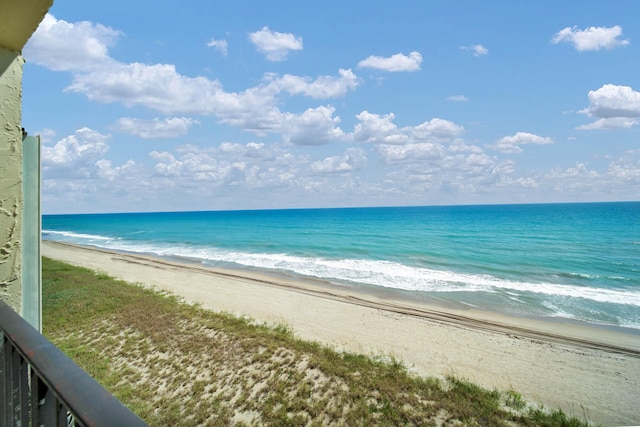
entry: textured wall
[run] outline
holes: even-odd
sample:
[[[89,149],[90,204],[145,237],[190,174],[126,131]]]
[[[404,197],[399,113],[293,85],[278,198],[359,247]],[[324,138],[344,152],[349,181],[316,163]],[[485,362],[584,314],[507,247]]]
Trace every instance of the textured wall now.
[[[21,312],[21,245],[23,200],[22,189],[22,142],[21,119],[22,75],[24,59],[17,53],[0,48],[0,298],[9,304],[19,313]]]

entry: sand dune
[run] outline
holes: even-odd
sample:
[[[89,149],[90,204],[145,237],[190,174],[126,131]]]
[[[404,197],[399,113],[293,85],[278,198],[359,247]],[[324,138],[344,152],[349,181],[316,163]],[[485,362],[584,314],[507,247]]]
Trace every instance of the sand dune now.
[[[245,271],[212,269],[197,264],[173,262],[162,259],[44,241],[42,255],[99,271],[124,280],[167,291],[210,309],[248,316],[260,322],[288,324],[299,337],[328,344],[338,349],[366,354],[387,355],[400,359],[418,375],[442,376],[453,374],[489,388],[516,390],[527,398],[551,407],[559,407],[569,414],[605,425],[625,425],[640,424],[637,394],[640,389],[640,334],[568,322],[525,319],[472,310],[459,310],[402,299],[390,294],[365,292],[326,283]]]

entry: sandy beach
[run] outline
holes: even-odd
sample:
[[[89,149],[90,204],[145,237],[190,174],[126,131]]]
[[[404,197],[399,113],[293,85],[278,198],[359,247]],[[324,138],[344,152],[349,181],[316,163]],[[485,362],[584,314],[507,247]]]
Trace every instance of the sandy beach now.
[[[123,280],[166,291],[209,309],[247,316],[259,322],[288,325],[299,338],[321,342],[341,350],[372,355],[391,356],[401,360],[416,374],[441,377],[452,374],[489,388],[518,391],[526,398],[552,408],[559,407],[569,414],[605,425],[639,425],[640,421],[637,393],[640,388],[640,335],[573,322],[547,321],[510,317],[494,313],[447,308],[323,283],[245,271],[212,269],[196,264],[174,262],[162,259],[43,241],[42,255],[102,272]]]

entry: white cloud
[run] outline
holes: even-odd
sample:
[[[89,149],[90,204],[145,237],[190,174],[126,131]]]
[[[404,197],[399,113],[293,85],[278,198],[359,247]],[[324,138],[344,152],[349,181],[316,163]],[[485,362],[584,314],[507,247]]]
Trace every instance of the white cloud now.
[[[462,126],[458,125],[451,121],[434,117],[433,119],[416,126],[411,130],[411,134],[414,140],[439,139],[443,138],[448,139],[459,135],[464,132],[464,128]]]
[[[227,41],[223,39],[221,40],[217,40],[213,38],[212,37],[208,43],[207,42],[207,47],[212,47],[219,51],[222,55],[226,57],[228,52],[228,45]]]
[[[392,113],[382,116],[364,110],[355,117],[360,121],[354,126],[353,138],[357,141],[373,143],[394,144],[399,144],[409,142],[409,137],[400,130],[393,122],[395,115]]]
[[[640,92],[634,91],[631,87],[618,85],[606,84],[594,91],[589,91],[588,95],[589,101],[589,107],[578,112],[599,119],[592,123],[577,127],[577,129],[583,130],[629,128],[636,125],[640,122]]]
[[[300,94],[318,97],[339,96],[357,85],[357,81],[351,70],[341,70],[338,78],[323,77],[312,81],[303,78],[273,79],[267,83],[238,93],[225,92],[220,82],[202,77],[187,77],[177,73],[173,65],[163,64],[149,65],[134,63],[132,64],[119,64],[91,73],[78,76],[66,90],[86,94],[89,99],[101,102],[121,102],[127,106],[142,105],[165,114],[192,114],[215,115],[223,123],[262,135],[269,133],[280,133],[291,136],[291,141],[311,140],[319,136],[315,132],[307,137],[300,133],[309,114],[305,117],[291,113],[283,113],[276,106],[278,93],[284,89],[293,94]],[[313,132],[315,127],[305,127]],[[318,107],[321,112],[323,107]]]
[[[267,145],[253,142],[245,144],[226,142],[216,147],[202,148],[191,145],[181,146],[172,151],[153,151],[149,155],[155,161],[154,172],[160,181],[158,185],[166,185],[179,189],[180,193],[193,191],[200,197],[214,194],[218,197],[237,196],[237,191],[247,191],[268,186],[273,190],[282,186],[292,185],[298,178],[301,172],[308,170],[309,162],[304,156],[296,156],[276,145]]]
[[[363,150],[359,148],[350,148],[342,155],[331,156],[319,161],[312,163],[310,167],[312,171],[319,173],[329,173],[327,174],[352,172],[361,169],[366,163],[367,159]]]
[[[338,140],[343,135],[343,131],[336,125],[340,122],[340,117],[333,117],[336,108],[329,106],[322,106],[315,108],[310,108],[298,115],[290,113],[285,114],[281,132],[282,132],[284,141],[290,143],[297,145],[319,145]]]
[[[91,170],[97,160],[109,150],[109,146],[106,141],[111,138],[109,135],[105,135],[86,127],[77,130],[73,135],[65,137],[52,146],[43,145],[42,150],[42,164],[43,174],[45,178],[54,175],[64,169],[66,174],[71,174],[74,176],[86,177],[91,175]]]
[[[217,156],[215,151],[204,149],[188,145],[184,150],[180,150],[177,156],[170,152],[160,152],[154,151],[150,153],[150,157],[158,162],[154,165],[154,171],[158,176],[170,179],[160,181],[164,184],[168,183],[172,186],[178,188],[195,188],[202,195],[209,193],[214,188],[218,188],[224,185],[229,186],[234,186],[244,181],[244,176],[247,169],[247,163],[232,156]]]
[[[487,48],[480,44],[476,44],[476,45],[465,46],[461,46],[461,49],[464,50],[472,52],[474,56],[478,57],[484,55],[486,55],[490,52]]]
[[[640,149],[626,151],[621,157],[619,157],[610,163],[607,171],[607,175],[613,178],[614,182],[616,182],[627,187],[630,191],[627,197],[631,200],[638,200],[640,197]]]
[[[445,150],[442,144],[432,143],[409,143],[400,145],[382,144],[378,145],[378,150],[383,160],[387,163],[395,163],[408,161],[413,163],[419,161],[429,160],[435,163],[440,160],[445,156]]]
[[[576,162],[575,166],[569,167],[565,169],[555,168],[547,172],[543,178],[543,184],[548,188],[552,188],[554,192],[563,193],[574,193],[584,191],[597,192],[601,186],[603,175],[594,170],[589,168],[588,165],[582,162]]]
[[[588,96],[590,104],[588,108],[579,112],[595,117],[604,118],[623,117],[633,118],[640,117],[640,92],[635,91],[630,87],[610,84],[606,84],[595,91],[589,91]]]
[[[555,34],[552,41],[555,45],[561,42],[567,42],[573,44],[576,50],[583,51],[600,50],[604,48],[609,50],[619,46],[624,46],[629,44],[629,40],[620,39],[622,32],[621,26],[607,27],[589,27],[582,31],[575,26],[573,27],[567,27]]]
[[[303,43],[302,38],[290,33],[283,33],[272,31],[266,26],[260,30],[249,34],[249,39],[257,47],[258,51],[266,55],[266,58],[271,61],[282,61],[286,59],[291,50],[303,50]]]
[[[287,74],[281,77],[274,74],[269,74],[265,76],[268,83],[266,87],[267,91],[275,93],[285,91],[292,95],[296,95],[301,94],[316,99],[323,99],[341,97],[345,95],[349,90],[354,90],[360,83],[359,78],[349,69],[339,69],[339,77],[327,76],[320,76],[313,80],[308,77],[303,77]]]
[[[447,197],[456,194],[463,194],[468,199],[503,186],[505,182],[512,180],[513,165],[510,161],[500,162],[497,158],[486,155],[478,146],[466,145],[461,139],[449,144],[438,142],[411,143],[400,145],[379,144],[376,148],[389,172],[384,187],[396,194],[404,194],[409,200],[424,197],[423,203],[429,200],[433,203],[433,197],[445,197],[441,201],[446,203]]]
[[[378,144],[403,144],[417,142],[434,141],[444,139],[450,139],[460,134],[464,131],[463,127],[451,121],[438,118],[434,118],[416,126],[410,126],[402,128],[398,128],[393,121],[396,116],[392,113],[383,116],[369,112],[365,110],[356,116],[359,121],[354,128],[354,132],[349,136],[354,140],[362,142],[366,142]]]
[[[435,118],[415,126],[398,127],[392,121],[396,118],[392,113],[382,116],[364,111],[356,117],[361,121],[354,127],[353,140],[375,143],[374,149],[384,163],[388,174],[384,184],[384,194],[404,194],[407,198],[411,194],[432,194],[443,189],[448,194],[456,192],[471,194],[496,183],[506,173],[497,159],[486,155],[479,146],[468,145],[458,136],[464,132],[464,128],[448,120]]]
[[[595,121],[591,123],[585,125],[581,125],[576,127],[577,130],[600,130],[623,129],[627,129],[640,124],[640,120],[631,118],[621,117],[614,117],[612,118],[602,118]]]
[[[525,132],[517,132],[515,135],[504,137],[494,143],[490,147],[505,153],[520,153],[523,151],[521,145],[529,144],[544,145],[553,143],[553,139],[548,137],[543,137],[533,134]]]
[[[114,167],[111,161],[106,159],[99,159],[95,164],[97,176],[108,181],[114,181],[122,179],[129,181],[133,176],[139,172],[139,166],[134,160],[129,160],[122,165]]]
[[[27,43],[23,52],[25,57],[28,61],[56,71],[86,71],[93,70],[112,61],[108,54],[108,47],[113,46],[121,33],[111,28],[102,25],[84,21],[73,23],[56,19],[52,14],[46,14],[39,26]]]
[[[354,107],[348,98],[335,106],[328,100],[345,97],[363,84],[351,69],[341,69],[334,74],[299,76],[288,74],[265,74],[255,86],[230,92],[215,78],[184,75],[174,64],[122,63],[108,56],[120,33],[93,23],[69,23],[53,19],[55,24],[43,29],[40,48],[45,45],[51,51],[31,51],[41,64],[52,69],[70,71],[67,91],[87,96],[91,100],[153,110],[146,121],[121,114],[113,129],[146,138],[176,138],[186,134],[202,117],[254,133],[247,144],[245,136],[205,148],[193,146],[157,149],[147,159],[122,161],[107,158],[109,136],[85,127],[55,143],[47,143],[56,133],[48,130],[43,147],[43,171],[49,204],[53,198],[75,200],[89,194],[102,205],[91,204],[88,198],[84,206],[97,210],[119,209],[117,200],[130,200],[126,209],[168,209],[183,201],[191,203],[190,208],[220,208],[292,206],[296,204],[340,205],[357,204],[471,202],[484,201],[483,192],[503,193],[505,202],[516,192],[525,200],[532,190],[551,193],[556,186],[569,195],[571,184],[588,196],[588,183],[607,188],[607,180],[627,189],[640,181],[639,154],[611,161],[609,168],[595,171],[581,164],[546,175],[544,170],[518,175],[516,161],[501,161],[500,154],[464,141],[465,128],[454,122],[440,118],[409,122],[391,114],[377,114],[364,110],[344,124],[338,112]],[[580,112],[594,118],[580,129],[606,129],[638,125],[640,114],[638,93],[627,86],[606,85],[589,93],[589,106]],[[520,132],[493,143],[495,148],[507,152],[521,152],[525,144],[551,144],[553,139]],[[381,69],[396,71],[420,70],[422,57],[398,54],[387,58],[370,57]],[[67,28],[74,36],[59,36],[70,44],[77,43],[72,51],[52,38],[60,28]],[[72,57],[66,62],[56,62],[57,50]],[[446,98],[454,102],[469,101],[463,94]],[[223,40],[211,39],[209,46],[220,50]],[[311,149],[299,147],[335,143],[339,144]],[[224,138],[238,134],[223,132]],[[296,110],[284,110],[291,103]]]
[[[155,172],[162,176],[169,177],[178,177],[182,178],[187,177],[191,180],[196,181],[208,181],[219,182],[224,180],[234,167],[228,160],[218,160],[208,153],[204,152],[190,152],[182,154],[179,158],[168,152],[158,152],[154,151],[149,154],[152,158],[158,161],[154,168]]]
[[[144,166],[130,159],[121,165],[113,165],[111,161],[103,157],[110,150],[107,141],[111,137],[84,126],[72,134],[60,140],[52,146],[42,145],[42,193],[43,205],[64,213],[72,205],[71,211],[100,212],[108,211],[122,205],[122,196],[132,201],[138,200],[142,194],[147,194],[149,183]],[[144,204],[138,208],[143,209]]]
[[[65,65],[65,70],[73,71],[73,81],[64,91],[83,94],[90,100],[105,103],[119,102],[128,107],[143,106],[166,115],[213,115],[222,123],[264,136],[269,133],[280,133],[286,141],[296,144],[315,144],[334,140],[343,132],[334,126],[340,119],[326,116],[326,107],[311,108],[300,114],[282,112],[279,108],[282,94],[301,95],[316,99],[341,97],[361,84],[359,78],[349,69],[340,69],[337,76],[302,77],[288,74],[282,77],[268,73],[259,85],[240,92],[226,92],[219,81],[202,76],[192,77],[180,74],[172,64],[145,64],[136,62],[128,64],[116,61],[108,55],[106,41],[113,42],[118,33],[101,26],[88,23],[71,24],[50,18],[54,25],[44,25],[38,34],[45,40],[54,40],[57,34],[56,27],[63,24],[63,28],[84,29],[81,33],[68,37],[78,42],[86,34],[98,33],[105,42],[100,44],[99,55],[81,55],[83,61],[71,61]],[[125,118],[116,124],[116,128],[146,138],[179,136],[194,123],[178,118],[146,122]],[[271,32],[266,27],[261,31],[253,33],[252,37],[261,48],[275,55],[289,49],[302,48],[301,41],[286,34]],[[64,56],[68,46],[57,43],[48,44],[48,56],[57,59],[59,50]],[[42,61],[42,65],[56,69],[64,69],[56,63]],[[212,39],[212,45],[221,45]]]
[[[358,63],[358,68],[371,68],[391,72],[412,72],[420,70],[422,61],[422,57],[420,53],[416,51],[412,51],[408,56],[400,53],[393,55],[390,57],[381,57],[372,55]]]
[[[124,117],[117,120],[114,126],[115,130],[137,136],[144,139],[167,138],[173,138],[185,135],[188,133],[190,127],[195,124],[200,124],[197,120],[185,117],[167,117],[163,119],[157,118],[150,120],[144,120]]]
[[[92,72],[75,76],[74,81],[64,90],[72,92],[85,94],[90,100],[107,103],[116,102],[121,102],[126,106],[142,105],[166,114],[185,113],[205,114],[214,112],[219,101],[234,104],[236,95],[225,93],[219,81],[215,80],[210,80],[204,77],[186,77],[176,72],[175,66],[168,64],[158,64],[150,65],[138,63],[125,64],[119,63],[114,63],[109,66]]]

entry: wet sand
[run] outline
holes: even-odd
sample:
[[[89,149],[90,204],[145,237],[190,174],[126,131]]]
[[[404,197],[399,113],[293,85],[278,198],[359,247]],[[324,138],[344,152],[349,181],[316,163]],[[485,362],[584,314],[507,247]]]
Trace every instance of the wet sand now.
[[[517,391],[526,398],[550,408],[562,408],[567,414],[605,425],[640,425],[640,409],[637,396],[640,389],[640,335],[575,322],[547,321],[514,317],[474,310],[461,310],[404,299],[385,293],[376,294],[321,282],[259,273],[247,270],[227,270],[207,268],[197,264],[45,241],[41,249],[44,256],[92,269],[129,282],[166,291],[209,309],[247,316],[259,322],[288,325],[298,337],[323,343],[343,351],[394,357],[402,361],[416,374],[441,377],[452,374],[488,388]]]

